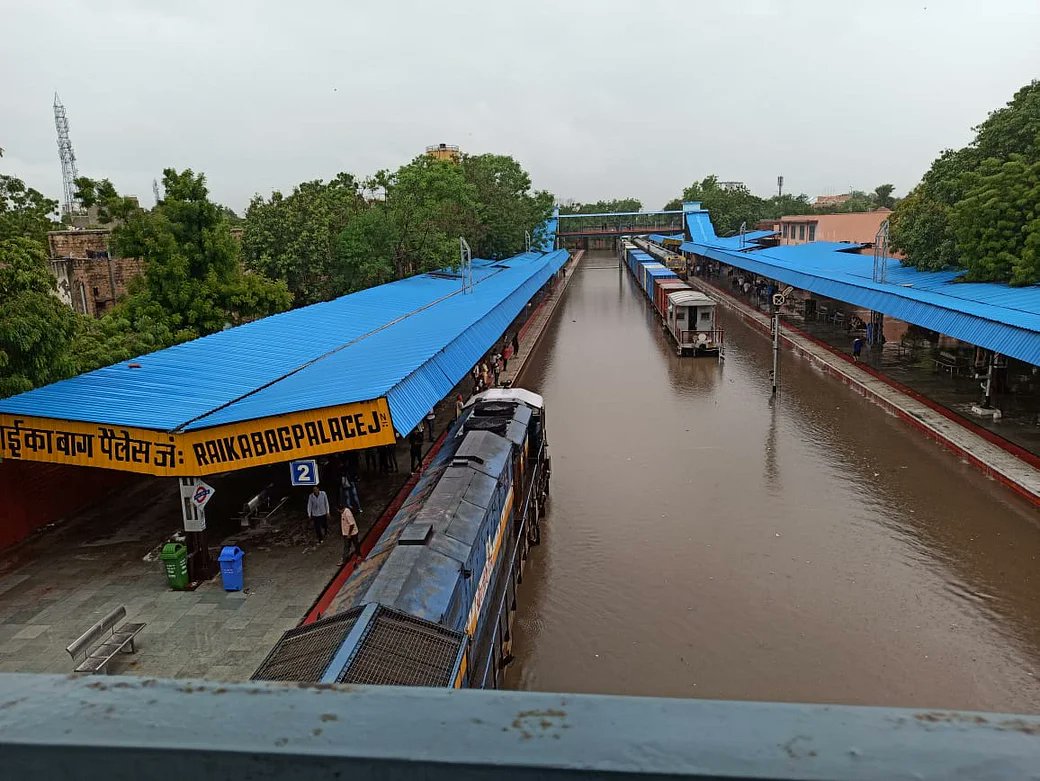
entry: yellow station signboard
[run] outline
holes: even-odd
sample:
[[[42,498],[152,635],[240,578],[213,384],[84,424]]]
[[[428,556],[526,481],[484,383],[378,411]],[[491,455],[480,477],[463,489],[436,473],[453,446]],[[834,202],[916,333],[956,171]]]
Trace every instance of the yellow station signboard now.
[[[229,471],[348,450],[395,443],[396,439],[386,399],[373,400],[271,417],[180,433],[169,433],[146,429],[35,417],[0,414],[0,458],[99,467],[162,476],[195,476]]]

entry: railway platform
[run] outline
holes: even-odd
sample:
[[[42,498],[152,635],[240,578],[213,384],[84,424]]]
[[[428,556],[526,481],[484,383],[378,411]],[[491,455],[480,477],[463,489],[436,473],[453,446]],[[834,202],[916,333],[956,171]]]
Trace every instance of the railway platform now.
[[[225,593],[219,577],[202,582],[194,591],[172,591],[167,587],[158,556],[162,543],[181,527],[177,482],[165,477],[136,476],[96,505],[40,529],[24,541],[0,553],[0,672],[67,674],[75,667],[64,648],[107,611],[124,606],[128,620],[147,624],[138,637],[138,652],[114,661],[112,673],[173,678],[200,677],[222,680],[246,680],[285,631],[317,616],[353,565],[341,566],[342,542],[335,521],[325,542],[318,546],[305,511],[307,488],[285,489],[289,501],[266,521],[243,530],[234,513],[208,512],[211,552],[235,544],[245,551],[245,590]],[[408,437],[397,441],[398,472],[382,475],[361,457],[360,499],[364,512],[357,517],[364,547],[371,545],[410,487]],[[542,292],[505,333],[520,329],[520,350],[500,380],[516,380],[548,325],[581,253],[570,260],[553,288]],[[285,463],[220,475],[217,499],[236,508],[268,480],[264,468],[284,477]],[[454,415],[456,394],[470,395],[469,375],[434,407],[436,434],[444,432]],[[425,459],[436,445],[427,438],[423,445]],[[330,487],[330,502],[338,503]]]

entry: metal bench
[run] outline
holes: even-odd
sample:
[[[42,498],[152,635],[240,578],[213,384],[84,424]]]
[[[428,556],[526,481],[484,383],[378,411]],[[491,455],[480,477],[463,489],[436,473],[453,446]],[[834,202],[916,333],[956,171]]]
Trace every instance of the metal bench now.
[[[74,672],[99,673],[108,672],[107,667],[110,660],[119,653],[135,653],[134,637],[145,627],[145,623],[123,623],[116,627],[126,616],[125,607],[120,606],[109,613],[91,627],[66,648],[74,662],[81,659]]]
[[[274,482],[269,484],[244,504],[239,514],[240,526],[245,529],[250,526],[251,521],[258,519],[265,522],[287,502],[289,496],[284,496],[276,504],[273,495],[275,488]]]

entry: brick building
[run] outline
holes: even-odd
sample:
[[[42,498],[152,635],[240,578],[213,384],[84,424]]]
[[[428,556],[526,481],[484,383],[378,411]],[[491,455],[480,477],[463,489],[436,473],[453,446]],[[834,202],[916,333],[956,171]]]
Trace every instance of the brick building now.
[[[109,309],[126,293],[129,281],[143,272],[143,261],[138,258],[113,258],[110,246],[111,231],[106,229],[53,231],[48,233],[50,264],[57,279],[58,297],[76,311],[96,318]]]
[[[815,241],[847,242],[873,245],[880,226],[891,215],[891,209],[882,208],[868,212],[853,212],[829,214],[816,214],[783,216],[777,220],[765,221],[769,229],[777,231],[780,245],[799,244]]]
[[[835,208],[840,206],[850,199],[851,194],[838,194],[834,195],[818,195],[813,202],[813,207],[817,209],[831,208]]]

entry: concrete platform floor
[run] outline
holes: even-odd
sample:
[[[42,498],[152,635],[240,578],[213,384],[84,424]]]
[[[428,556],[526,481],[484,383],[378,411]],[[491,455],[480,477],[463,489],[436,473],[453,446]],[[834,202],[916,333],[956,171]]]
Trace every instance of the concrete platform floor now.
[[[158,554],[163,542],[180,527],[176,480],[143,477],[91,509],[47,527],[0,557],[0,672],[66,673],[75,667],[64,647],[113,608],[126,606],[127,620],[148,624],[138,637],[138,652],[119,657],[110,664],[112,673],[246,680],[284,631],[296,625],[339,567],[343,543],[336,523],[323,544],[318,545],[305,511],[306,489],[294,488],[286,505],[268,521],[243,531],[231,513],[221,522],[209,521],[211,551],[233,543],[246,551],[244,592],[224,592],[219,575],[190,592],[169,590]],[[364,535],[408,477],[408,448],[406,440],[398,447],[399,472],[386,475],[366,471],[362,457],[361,495],[363,511],[358,520]],[[269,476],[250,470],[211,480],[219,494],[249,496],[265,484]],[[438,431],[447,423],[448,413],[439,411]]]

